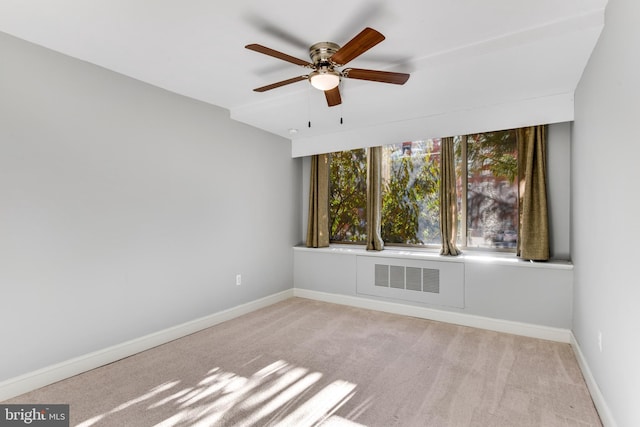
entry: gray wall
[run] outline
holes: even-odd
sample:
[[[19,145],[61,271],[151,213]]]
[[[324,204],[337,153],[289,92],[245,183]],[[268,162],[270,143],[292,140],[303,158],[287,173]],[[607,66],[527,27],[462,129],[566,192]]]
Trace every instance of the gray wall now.
[[[228,111],[185,98],[30,44],[0,33],[0,269],[1,381],[34,370],[291,288],[293,284],[292,246],[299,243],[301,220],[299,211],[301,162],[290,158],[290,142],[228,119]],[[243,274],[243,285],[235,286],[235,273]]]
[[[369,299],[388,301],[451,312],[461,313],[555,328],[571,329],[573,272],[570,265],[560,265],[537,263],[533,265],[523,261],[517,263],[505,262],[489,262],[462,257],[451,262],[464,262],[464,307],[460,308],[413,301],[409,295],[402,300],[359,294],[357,287],[358,276],[363,272],[358,270],[358,256],[371,256],[362,249],[343,252],[299,248],[294,251],[294,282],[296,288],[347,296],[359,296]],[[436,254],[431,260],[442,261]],[[386,264],[385,258],[380,258],[381,263]],[[422,258],[406,256],[406,259]],[[441,289],[447,284],[441,282]]]
[[[575,94],[575,119],[572,136],[572,254],[575,267],[574,318],[574,333],[617,425],[627,427],[640,426],[640,313],[640,291],[636,253],[640,239],[640,229],[638,217],[637,184],[640,180],[640,144],[638,135],[640,88],[640,56],[637,49],[640,36],[640,2],[633,0],[610,0],[607,6],[605,28],[588,64]],[[602,332],[602,352],[598,345],[598,332]]]

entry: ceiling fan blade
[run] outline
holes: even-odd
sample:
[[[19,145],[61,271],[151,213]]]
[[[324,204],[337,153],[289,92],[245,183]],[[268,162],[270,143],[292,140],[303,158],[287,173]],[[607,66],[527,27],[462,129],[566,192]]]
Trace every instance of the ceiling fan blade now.
[[[279,39],[285,42],[301,49],[309,49],[309,43],[279,26],[258,13],[251,12],[244,16],[245,18],[253,27]],[[360,26],[359,24],[356,28]]]
[[[341,104],[341,97],[339,89],[339,85],[334,88],[329,90],[324,91],[328,106],[330,107],[335,106]]]
[[[309,79],[308,78],[308,76],[304,75],[303,76],[299,76],[275,83],[254,89],[254,91],[259,92],[263,92],[283,86],[300,81]]]
[[[342,66],[354,59],[384,40],[385,38],[381,33],[371,28],[367,27],[348,42],[333,55],[330,59],[333,63]]]
[[[343,71],[343,76],[348,78],[372,81],[402,85],[410,78],[410,74],[402,73],[373,70],[351,68]]]
[[[275,50],[258,44],[250,44],[245,46],[245,48],[270,56],[289,62],[294,64],[303,66],[308,67],[313,67],[313,64],[307,61],[299,59],[284,53]]]

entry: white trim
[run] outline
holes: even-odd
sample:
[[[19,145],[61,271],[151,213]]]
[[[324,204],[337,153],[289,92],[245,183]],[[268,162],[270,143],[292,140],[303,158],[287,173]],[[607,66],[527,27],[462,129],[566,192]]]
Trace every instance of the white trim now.
[[[33,390],[116,361],[218,324],[293,297],[293,289],[285,291],[256,300],[169,328],[100,350],[31,372],[0,382],[0,402]]]
[[[353,296],[342,295],[295,288],[293,296],[304,298],[374,310],[460,325],[530,337],[565,343],[570,343],[571,331],[567,329],[557,328],[491,318],[463,313],[453,312],[371,299]]]
[[[400,141],[408,141],[431,138],[438,138],[444,135],[457,135],[472,134],[499,129],[510,129],[536,125],[574,121],[574,91],[567,92],[504,102],[496,104],[471,107],[455,111],[440,112],[407,119],[383,122],[341,129],[337,131],[306,136],[301,131],[291,143],[292,157],[296,157],[390,144]],[[254,105],[231,109],[230,117],[235,120],[249,122],[248,116],[259,113],[255,109],[262,110],[265,106]]]
[[[568,270],[572,270],[573,266],[570,261],[560,260],[551,260],[544,262],[536,262],[528,261],[518,258],[514,253],[506,253],[475,250],[465,250],[461,255],[454,257],[440,255],[439,250],[434,249],[387,247],[380,251],[367,251],[364,245],[354,245],[332,244],[328,247],[318,248],[308,248],[304,246],[297,246],[293,247],[294,251],[346,255],[391,258],[429,260],[458,263],[475,263],[505,265],[522,268],[555,269]]]
[[[572,332],[571,335],[571,345],[574,351],[577,360],[597,411],[604,427],[616,427],[617,425],[602,393],[589,367],[585,357],[576,338]]]

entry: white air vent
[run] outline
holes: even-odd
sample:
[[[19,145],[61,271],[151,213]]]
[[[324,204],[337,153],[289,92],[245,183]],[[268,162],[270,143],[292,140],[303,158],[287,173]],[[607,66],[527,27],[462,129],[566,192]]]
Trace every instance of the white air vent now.
[[[362,294],[432,304],[464,308],[464,262],[455,262],[376,257],[372,256],[357,256],[357,293]]]
[[[404,266],[375,264],[374,269],[374,274],[375,278],[374,282],[375,286],[386,287],[411,291],[438,293],[440,292],[440,270],[431,268],[423,268]]]

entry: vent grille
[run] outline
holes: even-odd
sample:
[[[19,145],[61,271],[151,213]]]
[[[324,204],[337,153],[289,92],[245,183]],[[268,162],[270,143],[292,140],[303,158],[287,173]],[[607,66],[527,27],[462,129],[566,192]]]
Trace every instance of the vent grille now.
[[[401,266],[390,266],[390,287],[398,289],[405,289],[405,268]]]
[[[414,267],[406,267],[406,289],[411,290],[418,291],[422,291],[422,269]]]
[[[387,265],[375,264],[375,278],[374,280],[375,286],[389,287],[389,266]]]
[[[396,289],[404,289],[412,291],[435,293],[440,293],[440,270],[436,269],[398,266],[393,265],[375,264],[374,268],[375,272],[374,277],[374,282],[375,286],[395,288]]]
[[[439,276],[440,271],[436,269],[432,269],[424,268],[423,271],[423,292],[440,293],[440,274]]]

